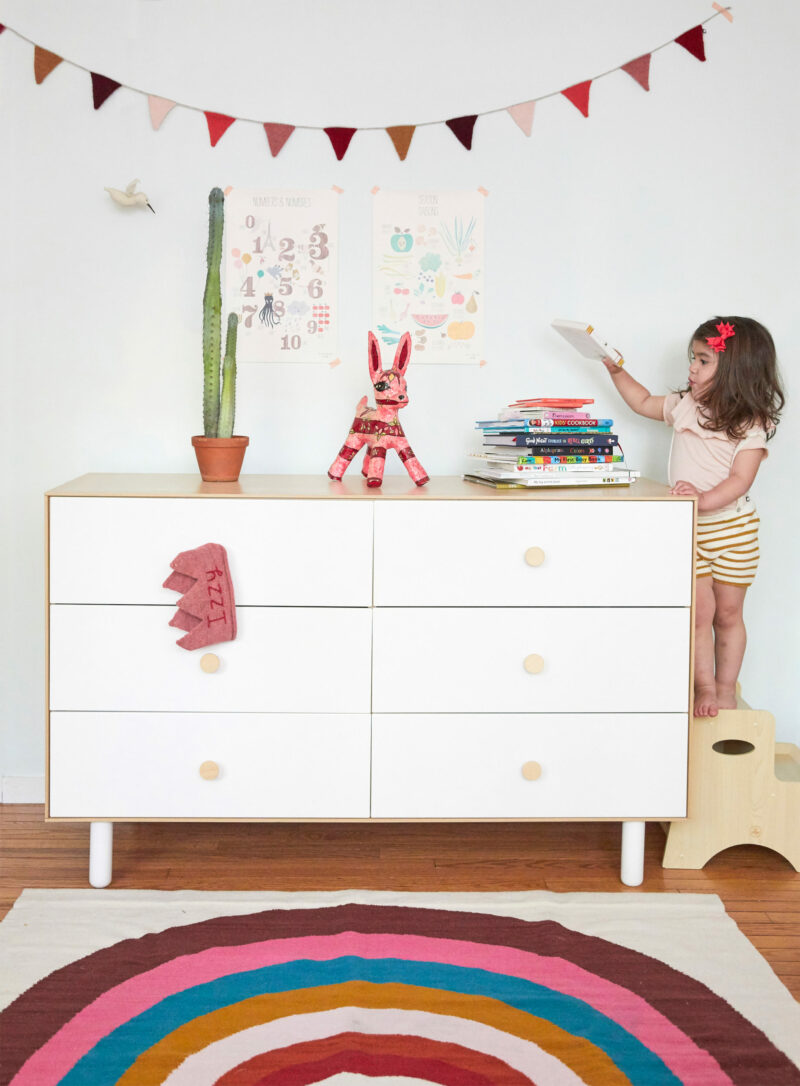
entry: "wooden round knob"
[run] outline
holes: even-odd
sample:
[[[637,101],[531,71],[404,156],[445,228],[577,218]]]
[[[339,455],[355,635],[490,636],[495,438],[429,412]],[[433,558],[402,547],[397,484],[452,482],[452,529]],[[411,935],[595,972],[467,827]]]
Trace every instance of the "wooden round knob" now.
[[[219,765],[213,761],[204,761],[199,768],[199,775],[205,780],[214,780],[218,777],[220,772]]]
[[[210,674],[216,672],[220,666],[220,659],[215,653],[205,653],[200,660],[200,666],[203,671]]]
[[[526,780],[533,781],[539,779],[542,774],[542,768],[540,764],[534,761],[529,761],[524,763],[521,770],[523,776]]]
[[[538,674],[544,669],[544,661],[542,656],[534,653],[526,656],[523,662],[524,669],[530,674]]]
[[[527,564],[535,567],[540,566],[545,561],[545,554],[541,547],[534,546],[527,549],[524,556]]]

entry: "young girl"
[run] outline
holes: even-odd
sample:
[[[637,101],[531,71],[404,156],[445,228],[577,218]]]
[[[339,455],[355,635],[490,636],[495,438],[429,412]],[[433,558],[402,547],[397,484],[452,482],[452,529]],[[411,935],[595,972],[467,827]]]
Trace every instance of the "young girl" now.
[[[696,550],[695,693],[694,710],[695,716],[716,716],[719,708],[735,708],[735,687],[745,650],[746,636],[742,608],[747,587],[753,582],[758,562],[758,514],[748,493],[762,461],[767,456],[766,441],[774,434],[785,400],[777,367],[774,343],[768,330],[753,319],[734,316],[709,319],[694,331],[689,346],[688,387],[665,396],[654,396],[628,373],[607,359],[603,360],[621,397],[635,412],[645,417],[664,421],[674,429],[669,462],[671,493],[698,496],[698,520]]]

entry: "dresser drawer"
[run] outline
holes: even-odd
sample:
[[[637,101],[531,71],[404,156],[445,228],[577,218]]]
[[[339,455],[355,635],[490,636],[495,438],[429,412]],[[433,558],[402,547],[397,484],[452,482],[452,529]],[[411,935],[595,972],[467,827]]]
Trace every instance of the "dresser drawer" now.
[[[691,611],[683,608],[406,608],[375,608],[373,623],[373,712],[688,712]]]
[[[371,610],[364,608],[237,608],[237,639],[189,652],[174,643],[183,632],[168,625],[175,608],[160,606],[52,605],[50,609],[50,707],[57,710],[223,712],[370,712],[370,656]],[[200,662],[207,653],[219,658],[219,668],[211,674],[203,670]]]
[[[50,601],[56,603],[156,604],[173,602],[178,594],[161,586],[170,573],[170,562],[178,553],[215,541],[226,548],[237,605],[324,606],[370,606],[372,585],[372,505],[368,502],[186,498],[102,498],[56,497],[50,498]]]
[[[688,606],[691,600],[693,507],[692,501],[603,500],[567,501],[386,501],[375,504],[375,605],[456,606],[595,606]]]
[[[372,816],[380,818],[678,818],[686,815],[687,714],[602,714],[582,715],[564,713],[539,716],[463,714],[381,715],[373,716],[372,761]]]
[[[168,714],[86,713],[57,712],[50,715],[50,748],[49,817],[84,818],[360,818],[369,816],[370,719],[368,715]]]

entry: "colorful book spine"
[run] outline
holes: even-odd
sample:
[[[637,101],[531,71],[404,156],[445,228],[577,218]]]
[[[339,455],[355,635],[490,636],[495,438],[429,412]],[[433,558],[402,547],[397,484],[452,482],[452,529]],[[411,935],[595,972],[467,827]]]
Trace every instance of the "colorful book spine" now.
[[[609,463],[622,463],[625,458],[621,455],[572,455],[560,456],[540,456],[520,458],[516,462],[521,466],[543,464],[586,464]]]
[[[507,446],[517,447],[522,446],[529,447],[541,445],[556,445],[564,447],[574,445],[595,445],[602,442],[603,447],[619,445],[618,435],[605,432],[599,440],[595,434],[569,434],[533,433],[486,435],[489,439],[484,441],[484,445]]]
[[[610,428],[613,423],[613,419],[586,419],[571,421],[567,420],[529,419],[520,419],[507,421],[489,420],[481,420],[476,423],[476,428],[480,428],[486,431],[518,431],[525,432],[531,429],[537,430],[572,431],[585,429],[600,430],[604,428]]]

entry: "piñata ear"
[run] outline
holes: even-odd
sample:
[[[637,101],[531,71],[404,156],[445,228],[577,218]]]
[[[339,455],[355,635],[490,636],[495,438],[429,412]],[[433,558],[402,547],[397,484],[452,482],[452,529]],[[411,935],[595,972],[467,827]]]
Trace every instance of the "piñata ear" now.
[[[406,332],[401,338],[397,347],[393,367],[401,377],[404,373],[410,360],[411,352],[411,338],[410,333]]]
[[[368,334],[368,363],[370,376],[374,379],[380,373],[382,368],[381,361],[380,346],[378,341],[374,334],[370,331]]]

